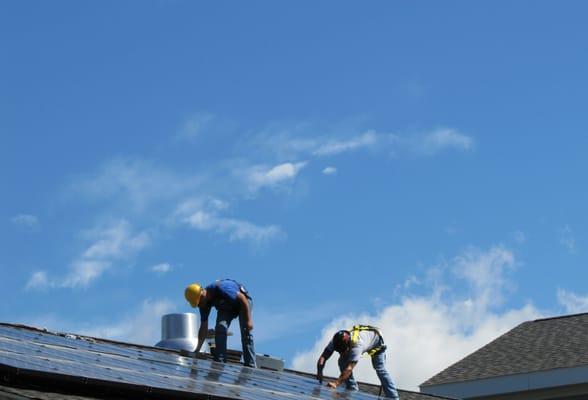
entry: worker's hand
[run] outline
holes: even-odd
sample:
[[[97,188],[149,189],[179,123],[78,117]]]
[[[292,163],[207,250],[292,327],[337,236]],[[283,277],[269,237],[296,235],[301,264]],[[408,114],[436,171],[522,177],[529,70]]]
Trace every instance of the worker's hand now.
[[[246,324],[246,328],[248,331],[252,331],[253,329],[253,323],[252,319],[248,319],[250,320],[247,320]]]
[[[335,381],[330,381],[332,382],[328,382],[327,385],[329,388],[336,389],[338,385],[339,384]]]
[[[323,368],[318,368],[316,377],[320,384],[321,383],[322,385],[323,381]]]

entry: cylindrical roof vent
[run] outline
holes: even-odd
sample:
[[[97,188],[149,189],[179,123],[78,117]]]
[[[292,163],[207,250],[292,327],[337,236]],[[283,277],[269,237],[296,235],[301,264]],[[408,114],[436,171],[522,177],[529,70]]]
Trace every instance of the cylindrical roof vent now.
[[[198,343],[198,320],[195,313],[177,313],[175,314],[167,314],[162,317],[162,340],[154,346],[158,347],[177,350],[183,350],[191,352],[195,350]]]

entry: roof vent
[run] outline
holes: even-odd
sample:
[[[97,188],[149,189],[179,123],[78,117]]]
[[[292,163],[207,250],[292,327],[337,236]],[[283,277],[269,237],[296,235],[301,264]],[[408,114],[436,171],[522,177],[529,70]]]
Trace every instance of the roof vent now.
[[[284,360],[280,358],[275,357],[265,354],[261,355],[256,353],[256,363],[259,368],[268,369],[278,371],[283,371],[284,367]]]
[[[174,314],[167,314],[162,317],[162,340],[154,346],[176,350],[183,350],[191,352],[195,350],[198,343],[197,335],[198,329],[198,321],[195,313],[178,313]]]

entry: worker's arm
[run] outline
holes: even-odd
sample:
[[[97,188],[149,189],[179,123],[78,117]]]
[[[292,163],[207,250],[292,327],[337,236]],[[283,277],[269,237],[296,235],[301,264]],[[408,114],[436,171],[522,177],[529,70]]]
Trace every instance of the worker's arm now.
[[[357,363],[358,362],[350,362],[343,370],[338,378],[334,381],[328,383],[327,386],[332,387],[330,388],[335,388],[346,381],[351,375],[353,370],[353,369]]]
[[[240,313],[244,314],[245,324],[245,328],[249,331],[253,331],[253,324],[251,308],[248,299],[243,293],[239,292],[237,295],[237,300],[240,305]]]
[[[197,354],[200,350],[206,339],[208,330],[208,320],[203,320],[205,321],[201,321],[200,326],[198,333],[198,343],[195,351]]]
[[[317,379],[321,384],[323,381],[323,372],[326,361],[325,357],[322,354],[321,356],[317,362]]]
[[[199,312],[201,317],[200,327],[198,333],[198,343],[195,352],[198,353],[202,347],[207,337],[208,329],[208,319],[210,312],[210,308],[206,299],[207,298],[202,298],[201,303],[198,308],[199,308]]]
[[[321,384],[323,380],[323,372],[326,361],[330,358],[333,353],[332,345],[332,341],[324,350],[317,362],[317,379]]]

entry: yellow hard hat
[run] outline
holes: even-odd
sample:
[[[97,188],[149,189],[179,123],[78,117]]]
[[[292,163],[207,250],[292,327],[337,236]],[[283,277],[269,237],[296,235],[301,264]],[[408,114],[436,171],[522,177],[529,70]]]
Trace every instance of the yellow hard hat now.
[[[202,290],[201,286],[197,283],[193,283],[188,286],[185,290],[185,297],[192,307],[196,307],[198,306]]]

